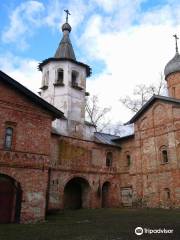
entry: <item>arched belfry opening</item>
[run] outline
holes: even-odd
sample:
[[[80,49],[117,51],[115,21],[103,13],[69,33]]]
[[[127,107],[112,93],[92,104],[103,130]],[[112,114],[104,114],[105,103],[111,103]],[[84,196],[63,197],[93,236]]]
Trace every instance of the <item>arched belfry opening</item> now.
[[[9,175],[0,174],[0,224],[3,223],[18,223],[20,220],[21,200],[22,193],[20,185],[16,180],[8,176]]]
[[[89,206],[90,196],[90,187],[88,181],[83,178],[79,177],[74,177],[76,178],[72,178],[70,181],[69,180],[65,186],[64,191],[64,208],[67,209],[73,209],[88,208]]]
[[[110,182],[105,182],[102,186],[102,208],[106,208],[110,207],[110,186],[111,186]]]

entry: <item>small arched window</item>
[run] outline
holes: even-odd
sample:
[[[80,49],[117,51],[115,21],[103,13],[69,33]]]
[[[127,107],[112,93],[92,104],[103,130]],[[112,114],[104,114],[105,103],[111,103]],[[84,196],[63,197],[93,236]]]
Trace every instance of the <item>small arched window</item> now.
[[[168,200],[169,200],[171,196],[170,193],[170,189],[169,188],[165,188],[164,191],[165,199]]]
[[[126,157],[127,162],[127,166],[130,167],[131,163],[131,158],[130,154],[127,154]]]
[[[47,86],[48,88],[49,82],[49,72],[48,70],[45,74],[45,86]]]
[[[72,83],[72,87],[77,87],[78,85],[78,72],[76,71],[72,71],[71,78]]]
[[[167,163],[168,161],[168,157],[167,150],[163,150],[162,153],[162,158],[164,163]]]
[[[172,87],[172,96],[175,97],[175,87]]]
[[[169,162],[168,155],[167,147],[165,146],[163,146],[160,148],[161,162],[165,164]]]
[[[4,147],[6,150],[10,150],[12,146],[13,134],[13,128],[11,127],[7,127],[5,130],[5,136]]]
[[[44,74],[42,82],[42,87],[41,88],[42,90],[46,90],[48,88],[49,82],[49,71],[46,71]]]
[[[56,84],[63,84],[64,78],[64,72],[62,68],[59,68],[57,71]]]
[[[112,167],[113,156],[112,152],[107,152],[106,157],[106,166],[110,167],[111,165]]]

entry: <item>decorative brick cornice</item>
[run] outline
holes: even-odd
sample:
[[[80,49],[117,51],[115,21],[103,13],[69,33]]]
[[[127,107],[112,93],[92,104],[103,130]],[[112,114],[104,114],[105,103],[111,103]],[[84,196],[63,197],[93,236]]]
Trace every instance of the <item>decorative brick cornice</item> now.
[[[5,165],[10,167],[14,166],[15,167],[34,168],[47,168],[49,165],[49,156],[41,154],[24,152],[16,151],[8,151],[0,150],[0,166],[3,165],[3,166]]]

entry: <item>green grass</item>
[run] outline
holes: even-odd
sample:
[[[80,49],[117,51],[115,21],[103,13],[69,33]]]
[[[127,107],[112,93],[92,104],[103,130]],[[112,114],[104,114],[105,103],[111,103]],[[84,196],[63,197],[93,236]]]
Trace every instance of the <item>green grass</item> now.
[[[166,240],[180,240],[180,210],[147,209],[81,209],[83,210],[68,211],[61,211],[58,213],[53,215],[49,215],[44,223],[28,224],[4,224],[0,225],[0,240],[132,240],[137,239],[141,240],[146,239],[157,240],[161,239]],[[145,234],[141,236],[136,236],[134,233],[134,228],[138,226],[155,229],[160,228],[174,229],[174,234],[159,234],[161,235],[153,234],[154,235]]]

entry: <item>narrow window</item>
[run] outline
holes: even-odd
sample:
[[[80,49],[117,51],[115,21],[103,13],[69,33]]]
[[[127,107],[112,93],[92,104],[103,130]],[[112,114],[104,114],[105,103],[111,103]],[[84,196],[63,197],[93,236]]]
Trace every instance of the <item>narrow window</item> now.
[[[45,74],[45,84],[44,84],[47,88],[49,84],[49,72],[48,70]]]
[[[160,155],[161,163],[165,164],[169,162],[168,155],[167,147],[166,146],[162,146],[160,149]]]
[[[77,123],[75,126],[75,132],[78,132],[79,130],[79,125]]]
[[[166,163],[168,163],[168,159],[167,150],[163,150],[162,153],[163,162]]]
[[[106,155],[106,166],[108,166],[108,167],[112,166],[113,157],[112,152],[108,152]]]
[[[175,87],[172,87],[172,97],[175,97]]]
[[[42,90],[46,90],[48,88],[49,82],[49,71],[46,71],[44,74],[42,82],[42,87],[41,88]]]
[[[72,87],[77,87],[78,85],[77,79],[78,77],[78,72],[74,71],[73,70],[71,75],[72,83]]]
[[[131,157],[128,153],[126,156],[127,164],[128,168],[131,164]]]
[[[170,192],[169,188],[165,188],[164,190],[165,194],[165,199],[168,200],[170,199]]]
[[[57,72],[57,76],[56,83],[61,84],[63,84],[64,74],[63,69],[58,69]]]
[[[13,134],[13,128],[9,127],[8,126],[5,130],[5,140],[4,145],[5,149],[10,150],[12,146]]]

